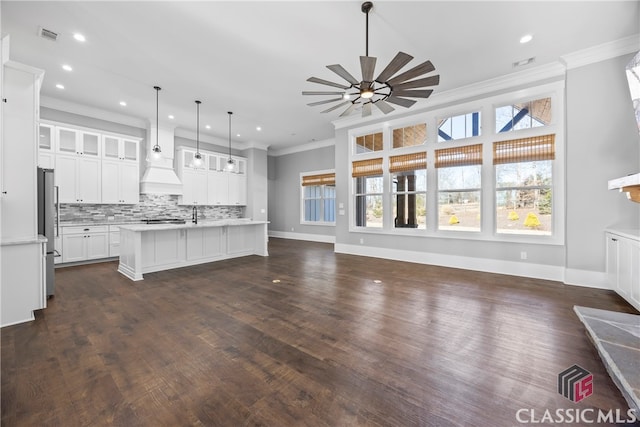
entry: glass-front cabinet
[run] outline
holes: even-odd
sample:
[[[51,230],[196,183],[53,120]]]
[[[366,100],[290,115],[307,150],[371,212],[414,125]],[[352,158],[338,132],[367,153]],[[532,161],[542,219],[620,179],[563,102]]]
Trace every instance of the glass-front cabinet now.
[[[82,130],[60,127],[56,127],[57,152],[63,154],[74,154],[92,156],[96,157],[100,156],[100,134]]]
[[[139,156],[138,141],[107,135],[103,135],[103,158],[111,160],[116,160],[131,161],[138,162]]]
[[[46,124],[39,124],[38,143],[38,165],[39,167],[52,169],[55,168],[54,141],[54,127]]]

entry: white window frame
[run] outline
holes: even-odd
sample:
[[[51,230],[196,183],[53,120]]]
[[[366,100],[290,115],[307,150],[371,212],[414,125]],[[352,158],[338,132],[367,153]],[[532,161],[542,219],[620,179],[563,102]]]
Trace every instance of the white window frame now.
[[[324,188],[323,188],[322,192],[321,203],[321,211],[323,219],[322,221],[305,221],[305,206],[304,187],[302,186],[303,178],[309,176],[332,173],[335,174],[335,169],[326,169],[328,170],[309,171],[300,173],[299,181],[300,195],[300,225],[305,225],[335,226],[335,221],[324,221]],[[336,212],[334,212],[334,219],[337,215],[337,205],[336,207]],[[335,200],[334,206],[337,202],[337,197],[336,199]],[[325,185],[320,186],[325,187]]]
[[[355,225],[355,179],[349,175],[349,232],[413,236],[550,245],[564,245],[565,219],[565,118],[564,114],[565,96],[565,84],[563,80],[484,97],[447,107],[437,108],[396,119],[392,119],[348,130],[347,135],[350,148],[348,152],[348,170],[350,175],[352,161],[383,157],[383,205],[384,219],[382,228],[359,227]],[[493,142],[535,136],[550,133],[555,134],[555,159],[552,164],[552,216],[552,236],[498,233],[496,229],[496,187],[492,148]],[[438,202],[437,171],[435,167],[435,149],[482,143],[483,149],[481,204],[481,231],[438,230]],[[389,156],[415,151],[427,151],[427,220],[426,229],[398,229],[393,226],[392,209],[392,188],[389,170]],[[547,126],[496,133],[495,124],[495,109],[499,106],[524,100],[538,99],[550,96],[552,102],[551,121]],[[475,111],[481,112],[481,136],[442,142],[437,141],[437,119]],[[392,149],[392,129],[416,124],[422,122],[427,124],[427,137],[425,145]],[[353,149],[355,145],[355,137],[376,132],[383,132],[383,151],[356,154]]]

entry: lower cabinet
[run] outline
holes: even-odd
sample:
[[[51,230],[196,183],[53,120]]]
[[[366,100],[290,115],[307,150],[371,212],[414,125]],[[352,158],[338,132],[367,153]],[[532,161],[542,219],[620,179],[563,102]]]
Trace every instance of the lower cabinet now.
[[[111,225],[109,227],[109,257],[115,257],[119,256],[120,252],[120,233],[119,226]]]
[[[606,233],[607,245],[606,249],[607,257],[607,273],[611,287],[640,312],[640,238],[626,233],[617,233],[612,231]]]
[[[63,247],[62,258],[63,263],[105,258],[109,257],[109,237],[108,226],[72,226],[68,227],[62,227],[62,243]]]

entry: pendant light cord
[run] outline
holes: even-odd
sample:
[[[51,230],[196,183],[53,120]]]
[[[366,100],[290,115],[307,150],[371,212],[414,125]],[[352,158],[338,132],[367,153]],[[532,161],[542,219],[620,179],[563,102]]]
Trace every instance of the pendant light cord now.
[[[368,37],[369,19],[368,21],[369,14],[367,9],[366,16],[366,52],[365,56],[369,57],[369,45]]]
[[[155,148],[159,147],[159,91],[162,89],[158,86],[153,86],[156,91],[156,144],[154,148]]]
[[[229,118],[229,158],[231,161],[231,115],[233,114],[232,112],[228,112]]]
[[[199,108],[201,101],[197,100],[196,99],[197,111],[197,141],[196,153],[200,155],[199,150]]]

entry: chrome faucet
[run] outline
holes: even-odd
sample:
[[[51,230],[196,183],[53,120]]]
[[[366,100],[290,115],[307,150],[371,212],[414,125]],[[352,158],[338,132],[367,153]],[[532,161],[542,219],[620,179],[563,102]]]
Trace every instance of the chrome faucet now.
[[[199,223],[198,222],[198,214],[197,205],[194,205],[192,209],[192,222],[195,224]]]

